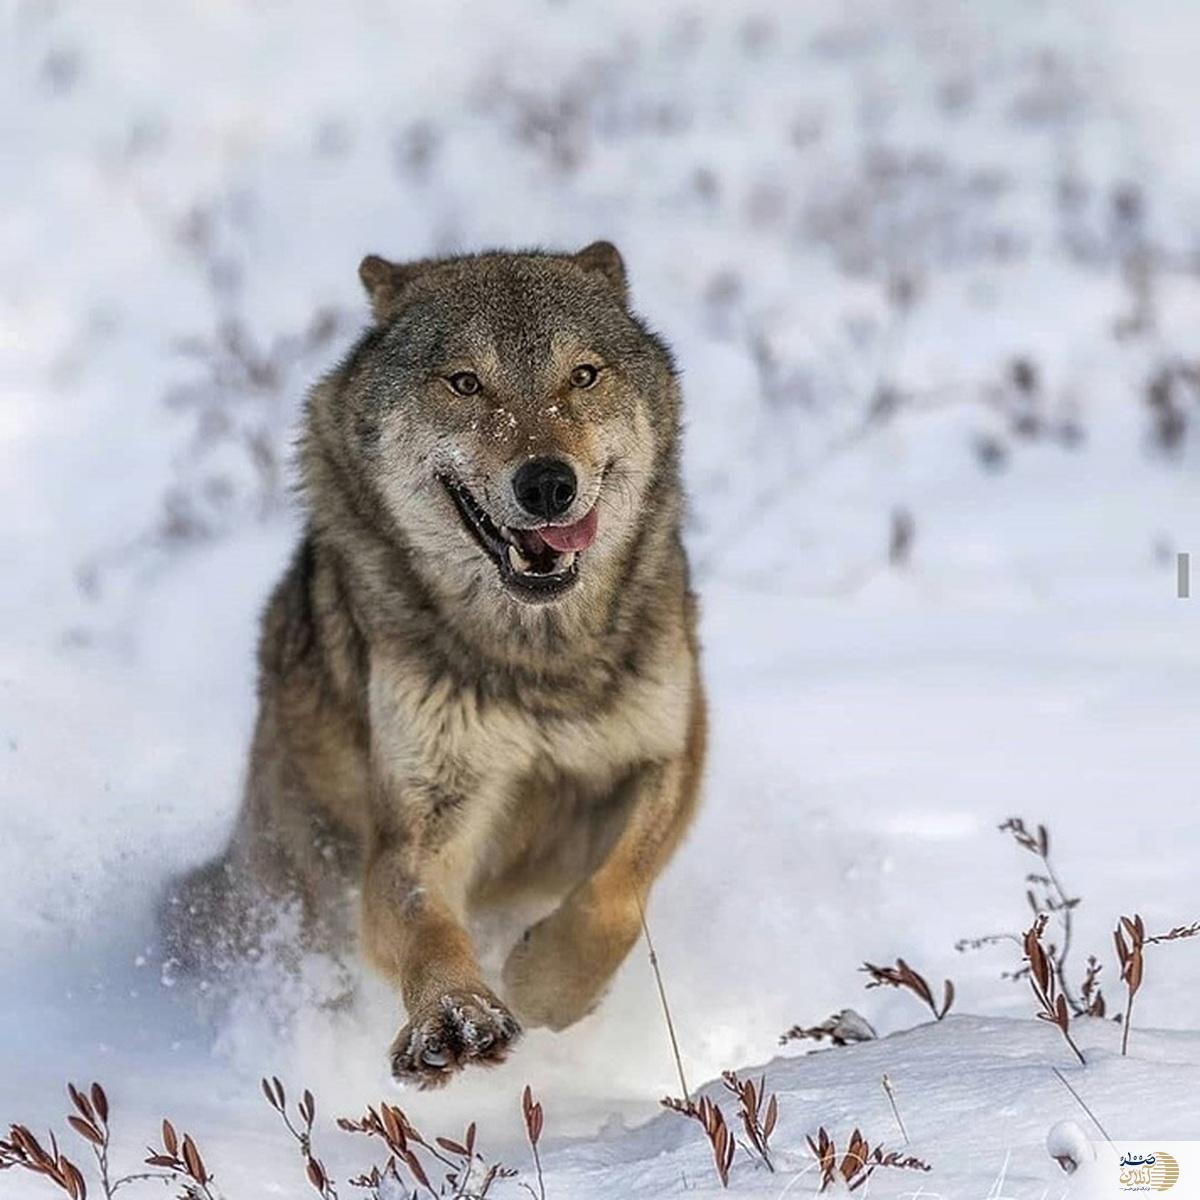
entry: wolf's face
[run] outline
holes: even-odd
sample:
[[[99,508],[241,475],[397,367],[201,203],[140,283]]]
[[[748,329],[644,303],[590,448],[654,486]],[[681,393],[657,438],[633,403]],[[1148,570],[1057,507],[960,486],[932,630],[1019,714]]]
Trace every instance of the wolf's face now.
[[[338,421],[346,445],[401,534],[426,584],[450,600],[502,596],[530,604],[563,604],[607,576],[638,535],[655,472],[673,452],[678,402],[668,353],[627,309],[623,266],[615,249],[601,242],[574,256],[496,254],[399,266],[369,257],[360,268],[379,322],[348,363],[345,410]]]

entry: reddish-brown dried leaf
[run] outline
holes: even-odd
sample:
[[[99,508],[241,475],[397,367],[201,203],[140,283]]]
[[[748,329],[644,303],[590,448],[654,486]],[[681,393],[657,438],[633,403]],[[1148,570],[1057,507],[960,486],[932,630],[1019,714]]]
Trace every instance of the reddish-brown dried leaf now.
[[[306,1162],[306,1173],[309,1181],[317,1191],[324,1192],[326,1180],[322,1166],[316,1159],[309,1157]]]
[[[765,1120],[763,1126],[764,1140],[769,1139],[775,1128],[778,1116],[778,1105],[777,1096],[773,1094],[768,1103]]]
[[[945,979],[943,991],[943,1001],[942,1006],[937,1016],[940,1021],[949,1011],[953,1003],[955,996],[955,988],[953,982]]]
[[[70,1193],[74,1200],[86,1200],[87,1194],[87,1188],[85,1179],[77,1167],[67,1160],[63,1160],[63,1168],[70,1185]]]
[[[72,1115],[67,1118],[69,1125],[83,1138],[94,1145],[101,1147],[104,1143],[104,1138],[98,1129],[91,1123],[83,1118]]]
[[[182,1157],[190,1176],[197,1182],[203,1184],[207,1182],[209,1177],[206,1172],[204,1163],[194,1142],[189,1134],[185,1134],[182,1146]]]
[[[87,1096],[83,1094],[72,1084],[68,1082],[68,1092],[71,1100],[79,1113],[87,1119],[92,1120],[94,1116],[90,1101]]]
[[[403,1154],[407,1167],[419,1184],[429,1190],[432,1190],[427,1176],[420,1162],[413,1151],[409,1150]]]
[[[91,1086],[91,1100],[99,1117],[102,1124],[107,1124],[109,1111],[108,1099],[104,1090],[98,1082],[93,1082]]]

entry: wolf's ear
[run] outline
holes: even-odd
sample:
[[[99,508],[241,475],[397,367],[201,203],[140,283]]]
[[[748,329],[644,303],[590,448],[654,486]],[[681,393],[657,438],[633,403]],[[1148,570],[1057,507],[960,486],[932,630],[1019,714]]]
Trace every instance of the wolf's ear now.
[[[601,240],[592,243],[573,256],[576,263],[587,273],[600,275],[615,290],[623,305],[628,302],[628,285],[625,265],[621,255],[615,246],[610,242]]]
[[[368,294],[373,312],[377,321],[383,323],[395,313],[399,296],[406,286],[420,274],[421,264],[397,264],[375,255],[367,255],[359,265],[359,276]]]

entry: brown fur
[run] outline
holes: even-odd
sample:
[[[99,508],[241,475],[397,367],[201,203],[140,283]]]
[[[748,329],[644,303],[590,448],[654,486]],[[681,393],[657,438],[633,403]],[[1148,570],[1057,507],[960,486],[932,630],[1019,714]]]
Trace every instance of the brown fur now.
[[[310,397],[301,458],[310,525],[264,616],[260,655],[260,709],[243,809],[227,854],[179,883],[167,908],[169,945],[180,959],[244,952],[260,933],[259,898],[300,900],[306,942],[338,946],[350,931],[346,883],[361,885],[361,947],[402,995],[409,1019],[391,1047],[396,1075],[436,1084],[464,1063],[501,1060],[523,1022],[561,1029],[590,1012],[639,934],[641,904],[693,818],[704,756],[705,714],[686,561],[679,536],[679,393],[669,353],[629,311],[624,266],[614,248],[599,242],[577,255],[491,254],[399,266],[371,256],[361,268],[377,323]],[[519,522],[509,486],[515,466],[541,454],[573,462],[581,483],[573,520],[598,504],[599,536],[580,556],[576,586],[543,604],[515,595],[462,521],[438,475],[465,483],[496,522]],[[499,996],[484,982],[468,926],[471,916],[530,893],[557,904],[509,953]],[[603,364],[597,385],[581,393],[566,382],[578,361]],[[472,370],[486,386],[470,398],[451,394],[445,379]]]

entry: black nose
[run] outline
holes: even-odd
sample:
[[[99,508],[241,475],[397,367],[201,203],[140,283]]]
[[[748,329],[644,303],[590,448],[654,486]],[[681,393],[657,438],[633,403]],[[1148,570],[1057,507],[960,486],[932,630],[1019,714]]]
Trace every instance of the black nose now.
[[[529,514],[549,520],[561,517],[570,507],[577,493],[577,482],[575,473],[569,464],[557,459],[542,458],[529,461],[517,471],[513,480],[513,490],[519,504]]]

